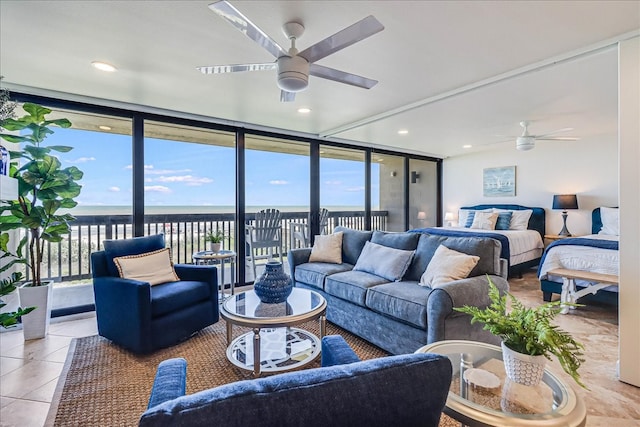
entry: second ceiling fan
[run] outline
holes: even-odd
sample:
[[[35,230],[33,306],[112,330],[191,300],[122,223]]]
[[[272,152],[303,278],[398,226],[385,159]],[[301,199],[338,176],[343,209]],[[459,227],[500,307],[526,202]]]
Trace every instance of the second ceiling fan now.
[[[291,48],[285,50],[227,1],[224,0],[209,4],[209,8],[261,46],[276,58],[276,62],[209,66],[201,66],[196,68],[204,74],[216,74],[247,71],[277,70],[277,83],[281,91],[280,101],[290,102],[295,100],[295,93],[306,89],[310,75],[363,88],[369,89],[375,85],[378,81],[316,64],[318,60],[367,38],[383,30],[384,26],[373,16],[369,16],[300,52],[296,49],[295,42],[304,33],[304,26],[298,22],[288,22],[283,25],[283,32],[291,42]]]

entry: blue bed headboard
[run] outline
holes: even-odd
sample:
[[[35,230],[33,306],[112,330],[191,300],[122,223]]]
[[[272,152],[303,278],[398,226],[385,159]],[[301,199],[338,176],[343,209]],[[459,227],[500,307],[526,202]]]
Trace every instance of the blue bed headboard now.
[[[529,207],[511,204],[485,204],[483,205],[478,205],[460,208],[463,209],[480,210],[492,208],[514,210],[526,210],[528,209],[533,211],[528,224],[528,229],[534,230],[540,233],[542,239],[544,238],[545,232],[545,209],[538,207]]]

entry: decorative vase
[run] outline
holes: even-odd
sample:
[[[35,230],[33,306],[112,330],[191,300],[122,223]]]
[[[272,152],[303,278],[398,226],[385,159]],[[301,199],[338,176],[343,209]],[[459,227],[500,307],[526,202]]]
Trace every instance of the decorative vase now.
[[[293,288],[293,283],[290,277],[285,273],[281,262],[275,261],[270,261],[266,264],[264,273],[254,283],[254,290],[256,294],[263,303],[271,304],[284,302],[291,293]]]
[[[507,376],[508,378],[517,383],[529,386],[535,386],[539,384],[543,377],[546,361],[546,357],[542,355],[533,356],[520,353],[513,350],[508,347],[502,341],[501,345],[503,354],[503,359]]]
[[[221,249],[221,243],[210,243],[210,250],[215,253],[218,253]]]
[[[36,309],[21,318],[23,329],[23,335],[25,340],[43,338],[47,335],[50,322],[51,313],[52,297],[53,282],[48,282],[38,286],[31,286],[30,282],[18,288],[21,307],[36,307]]]

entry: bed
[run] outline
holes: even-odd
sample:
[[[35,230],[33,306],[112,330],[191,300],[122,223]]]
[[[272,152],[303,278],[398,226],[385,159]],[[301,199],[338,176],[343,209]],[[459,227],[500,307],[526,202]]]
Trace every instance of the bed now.
[[[551,301],[554,293],[561,294],[562,290],[562,278],[548,274],[551,270],[560,268],[619,276],[619,254],[618,247],[619,241],[617,215],[617,208],[597,208],[592,211],[592,234],[584,236],[567,238],[555,241],[546,248],[539,266],[538,272],[544,301]],[[600,290],[594,295],[589,294],[583,298],[587,300],[598,301],[613,304],[618,304],[618,286],[610,286]],[[576,288],[583,288],[593,283],[581,280],[576,280]]]
[[[508,260],[509,270],[509,276],[521,275],[523,271],[538,265],[544,248],[543,238],[545,233],[545,212],[543,208],[508,204],[485,204],[460,208],[457,226],[447,227],[430,227],[410,230],[416,232],[422,232],[431,234],[451,236],[474,236],[494,238],[502,243],[501,258]],[[489,230],[470,228],[471,221],[467,224],[468,215],[466,211],[497,212],[511,212],[518,211],[518,217],[531,211],[530,217],[524,219],[519,229],[493,229]]]

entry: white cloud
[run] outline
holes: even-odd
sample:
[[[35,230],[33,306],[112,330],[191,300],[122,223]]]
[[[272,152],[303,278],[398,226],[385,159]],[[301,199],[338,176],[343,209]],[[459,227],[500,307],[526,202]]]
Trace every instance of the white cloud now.
[[[213,182],[213,180],[209,178],[203,177],[195,177],[191,175],[184,175],[180,176],[162,176],[155,179],[154,181],[158,182],[173,183],[184,183],[190,186],[198,186],[209,183]]]
[[[284,180],[273,180],[269,181],[269,184],[274,185],[288,185],[289,183],[288,181]]]
[[[97,159],[94,157],[81,157],[74,160],[67,160],[68,163],[76,164],[89,162],[90,161],[94,161]]]
[[[158,186],[145,186],[144,188],[145,192],[150,192],[167,193],[171,193],[172,191],[168,187],[164,186],[156,185]]]
[[[144,165],[144,169],[147,170],[153,169],[155,167],[152,165]],[[127,169],[131,170],[133,168],[132,165],[128,165],[124,168]]]
[[[357,186],[359,187],[354,187],[346,188],[345,191],[350,192],[360,192],[365,190],[364,186]]]
[[[113,192],[120,192],[121,190],[120,188],[116,186],[113,186],[108,188],[108,191]]]
[[[328,185],[341,185],[342,183],[342,181],[336,180],[331,181],[331,180],[329,181],[325,181],[325,184]]]

